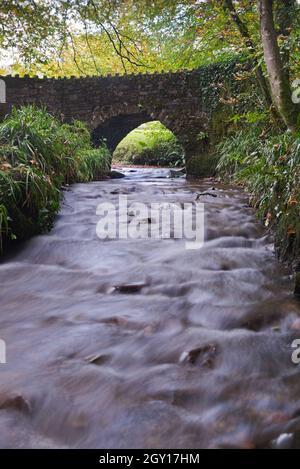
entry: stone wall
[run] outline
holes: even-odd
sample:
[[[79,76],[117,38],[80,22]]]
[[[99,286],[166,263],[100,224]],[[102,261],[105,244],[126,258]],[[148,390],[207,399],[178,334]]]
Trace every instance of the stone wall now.
[[[170,73],[98,77],[66,78],[53,79],[10,76],[0,77],[6,83],[6,104],[0,104],[0,108],[2,117],[11,110],[12,106],[19,106],[32,103],[46,106],[49,111],[65,121],[79,119],[87,123],[89,127],[99,139],[102,129],[106,129],[106,139],[110,120],[116,121],[116,116],[121,116],[124,123],[124,136],[120,130],[108,144],[113,149],[116,145],[116,139],[122,138],[128,133],[129,123],[125,126],[127,116],[133,122],[139,114],[143,116],[148,116],[148,120],[159,120],[175,133],[185,148],[187,164],[190,158],[204,151],[209,142],[204,137],[199,144],[199,135],[208,135],[212,117],[209,103],[204,99],[200,84],[201,80],[202,69]]]

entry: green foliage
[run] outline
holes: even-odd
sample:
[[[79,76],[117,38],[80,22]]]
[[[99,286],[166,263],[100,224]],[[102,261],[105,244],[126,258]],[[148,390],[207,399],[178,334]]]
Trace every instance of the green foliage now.
[[[228,21],[228,17],[217,2],[198,2],[196,6],[194,0],[156,0],[152,2],[145,0],[127,0],[123,2],[114,0],[70,1],[53,0],[49,2],[41,0],[38,8],[33,8],[31,0],[6,0],[6,7],[0,15],[3,26],[3,37],[1,42],[6,48],[13,47],[17,50],[18,63],[13,63],[12,70],[17,73],[43,73],[48,76],[91,75],[98,74],[171,70],[175,71],[182,68],[193,68],[216,61],[231,59],[241,51],[241,42],[234,26]],[[247,18],[252,22],[253,16],[248,14]],[[31,28],[32,23],[37,27]]]
[[[158,121],[154,121],[143,124],[131,132],[120,142],[115,151],[113,157],[116,161],[120,161],[126,163],[145,165],[170,166],[175,166],[184,164],[184,151],[182,147],[178,142],[174,134]]]
[[[258,216],[263,220],[266,227],[270,226],[274,227],[277,250],[282,259],[293,260],[300,255],[300,220],[299,216],[300,204],[300,135],[284,132],[279,132],[273,127],[268,126],[266,121],[261,120],[258,124],[240,130],[234,135],[225,139],[218,147],[220,154],[218,169],[221,175],[226,176],[230,180],[243,184],[250,193],[252,205],[257,209]]]
[[[78,164],[77,178],[76,178],[78,182],[87,182],[93,180],[101,180],[107,175],[110,170],[111,162],[111,155],[105,146],[98,148],[86,148],[79,151],[76,155],[77,164]]]
[[[264,122],[267,118],[268,114],[267,111],[263,111],[253,110],[255,111],[250,111],[246,112],[243,114],[236,114],[230,117],[229,121],[233,122],[235,124],[241,123],[248,124],[256,124],[260,122]]]
[[[90,75],[170,70],[175,71],[182,68],[195,68],[215,62],[226,62],[240,55],[253,57],[224,5],[224,1],[166,0],[128,0],[124,1],[112,0],[73,1],[55,0],[41,0],[37,2],[30,0],[0,0],[0,19],[2,27],[0,33],[0,52],[5,60],[7,51],[12,51],[18,62],[6,67],[6,72],[10,68],[17,73],[42,73],[48,76]],[[279,44],[283,56],[290,56],[291,78],[299,76],[299,52],[300,6],[295,2],[290,14],[294,26],[283,31],[282,25],[286,20],[283,6],[288,3],[276,1],[274,5],[274,15]],[[256,1],[252,0],[233,1],[240,19],[246,26],[255,50],[255,59],[262,64],[262,48],[259,30],[259,20]]]
[[[12,113],[0,125],[0,237],[1,243],[10,239],[24,239],[36,233],[40,233],[49,229],[59,208],[61,196],[60,191],[61,185],[78,181],[83,182],[101,178],[108,172],[110,165],[110,154],[105,146],[95,149],[91,147],[89,131],[83,123],[76,121],[72,124],[62,124],[45,110],[30,105],[19,109],[13,109]]]

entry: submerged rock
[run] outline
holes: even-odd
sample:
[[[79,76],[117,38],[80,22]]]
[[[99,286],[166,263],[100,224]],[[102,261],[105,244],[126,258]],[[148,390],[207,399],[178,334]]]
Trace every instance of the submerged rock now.
[[[10,396],[1,396],[0,399],[0,410],[6,409],[10,409],[19,411],[25,413],[30,413],[31,409],[30,403],[20,394],[14,394]]]
[[[186,174],[186,172],[184,168],[180,168],[182,169],[170,169],[170,177],[173,178],[180,177],[184,177]]]
[[[211,368],[214,362],[217,352],[217,346],[214,344],[209,344],[207,345],[193,349],[189,351],[184,351],[181,355],[179,359],[179,363],[184,363],[197,364],[204,367]]]
[[[292,447],[294,439],[294,434],[290,433],[291,434],[285,433],[283,433],[277,438],[271,441],[271,448],[274,449],[289,449]]]
[[[101,365],[108,361],[109,357],[109,355],[103,354],[94,354],[86,357],[85,360],[87,362],[90,364],[99,365]]]
[[[111,179],[117,179],[124,178],[125,176],[124,174],[116,170],[111,170],[111,171],[109,175]]]
[[[138,283],[134,284],[130,284],[116,285],[114,287],[115,291],[117,291],[120,293],[138,293],[141,289],[145,287],[147,285],[144,283]]]

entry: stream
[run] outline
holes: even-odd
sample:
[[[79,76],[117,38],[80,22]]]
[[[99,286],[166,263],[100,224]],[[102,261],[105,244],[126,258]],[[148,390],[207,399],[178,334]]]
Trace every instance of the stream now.
[[[286,268],[276,260],[270,235],[265,233],[248,204],[246,195],[241,189],[220,184],[212,179],[190,182],[182,178],[166,178],[170,170],[125,168],[126,178],[75,185],[65,192],[61,211],[51,232],[31,239],[5,258],[0,265],[0,338],[6,342],[7,364],[0,364],[0,448],[257,448],[276,447],[278,437],[288,433],[288,446],[299,446],[300,414],[300,368],[291,360],[293,339],[300,338],[300,302],[293,295],[293,283]],[[199,192],[204,192],[200,199],[205,205],[205,245],[200,249],[186,249],[184,239],[99,239],[95,233],[99,217],[95,211],[100,202],[117,203],[120,194],[127,195],[130,202],[193,202]]]

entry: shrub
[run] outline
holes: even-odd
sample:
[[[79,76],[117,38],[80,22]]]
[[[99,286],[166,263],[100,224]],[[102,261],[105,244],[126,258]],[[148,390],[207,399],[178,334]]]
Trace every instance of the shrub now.
[[[258,215],[264,222],[265,226],[269,226],[274,228],[277,251],[281,259],[292,261],[299,257],[300,249],[300,134],[292,134],[288,132],[282,132],[278,134],[276,129],[266,126],[266,122],[240,130],[234,135],[225,139],[218,147],[220,154],[218,169],[221,174],[229,179],[244,185],[250,193],[251,204],[258,210]]]
[[[85,125],[79,121],[75,121],[71,124],[62,124],[45,110],[32,106],[26,106],[19,109],[13,109],[11,114],[0,125],[0,246],[11,239],[24,239],[34,234],[43,232],[49,229],[59,208],[61,196],[60,189],[62,184],[76,182],[85,182],[103,177],[110,169],[110,155],[106,147],[95,149],[91,148],[90,134]]]
[[[101,148],[88,149],[84,149],[79,151],[76,156],[78,161],[79,167],[78,176],[77,180],[80,182],[86,182],[92,180],[100,180],[107,175],[110,170],[111,162],[111,155],[106,147],[99,147]]]

